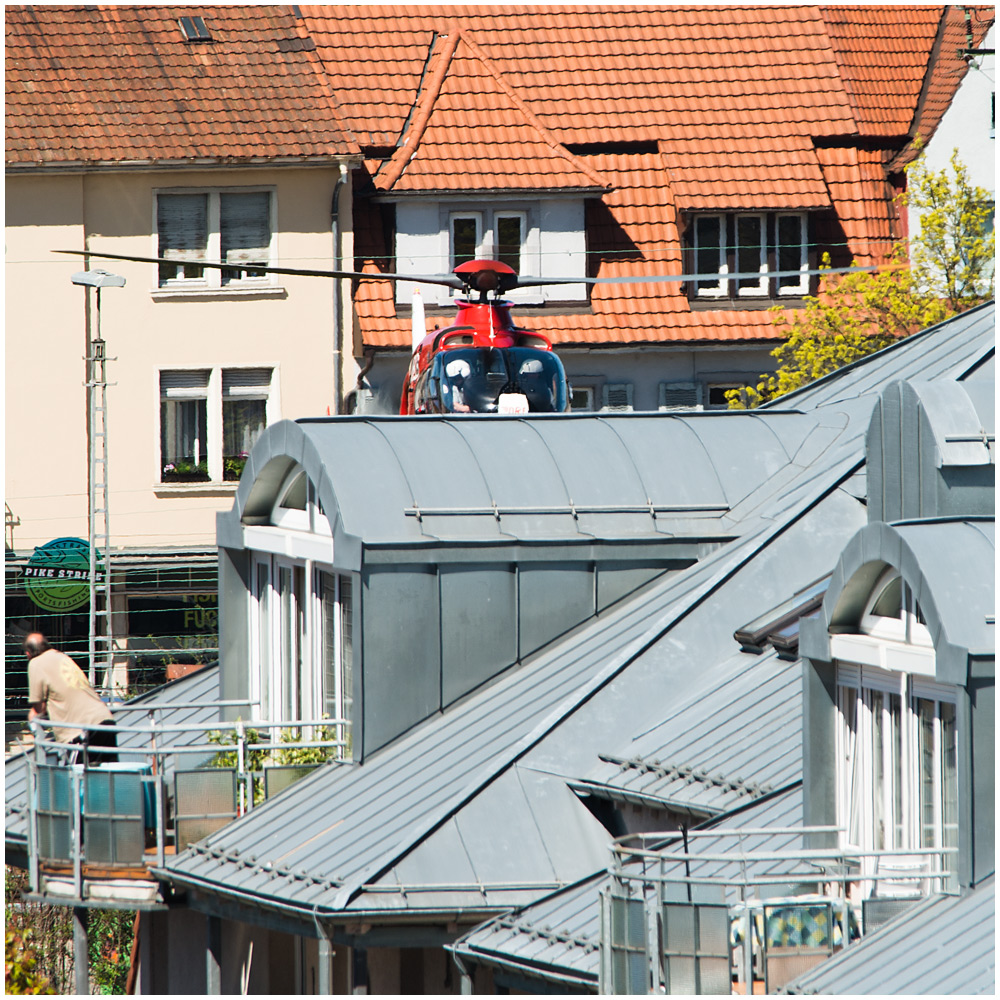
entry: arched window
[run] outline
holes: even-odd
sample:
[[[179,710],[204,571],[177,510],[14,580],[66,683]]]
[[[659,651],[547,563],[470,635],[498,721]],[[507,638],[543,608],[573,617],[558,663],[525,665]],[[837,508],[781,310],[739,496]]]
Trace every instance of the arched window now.
[[[921,851],[958,847],[957,688],[933,680],[933,668],[932,640],[912,590],[897,570],[887,568],[872,589],[858,627],[862,637],[851,635],[830,644],[835,656],[837,688],[837,761],[838,821],[845,844],[866,851]],[[939,858],[942,867],[954,871],[955,855],[916,854],[902,861],[931,871]],[[864,862],[868,874],[875,875],[893,863],[890,857]],[[889,882],[878,890],[891,895],[893,886]]]

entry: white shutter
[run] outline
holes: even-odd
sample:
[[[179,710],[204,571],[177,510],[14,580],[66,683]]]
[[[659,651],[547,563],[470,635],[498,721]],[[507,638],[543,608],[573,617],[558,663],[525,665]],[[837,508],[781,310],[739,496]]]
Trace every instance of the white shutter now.
[[[701,388],[700,383],[688,381],[689,382],[662,382],[659,386],[659,409],[697,409],[702,405]]]
[[[270,194],[266,192],[224,193],[220,194],[220,227],[222,260],[228,264],[268,263],[271,243]]]
[[[161,398],[166,399],[193,398],[201,398],[205,396],[208,389],[210,373],[209,368],[200,370],[177,370],[160,372],[160,386]]]
[[[249,397],[266,398],[271,385],[272,373],[272,368],[248,368],[246,369],[224,369],[222,375],[222,394],[224,399],[229,398]]]
[[[632,383],[607,383],[603,388],[603,410],[613,412],[626,412],[632,410]]]
[[[205,259],[208,239],[208,194],[194,194],[158,194],[157,202],[158,255],[168,259],[182,261],[195,261]]]

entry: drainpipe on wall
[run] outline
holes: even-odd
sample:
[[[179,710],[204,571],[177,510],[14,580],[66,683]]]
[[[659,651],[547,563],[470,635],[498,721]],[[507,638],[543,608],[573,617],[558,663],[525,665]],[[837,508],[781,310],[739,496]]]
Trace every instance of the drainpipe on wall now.
[[[341,289],[343,279],[335,278],[333,284],[334,336],[333,354],[334,372],[334,390],[333,411],[335,415],[341,413],[343,406],[343,360],[344,328]],[[342,190],[347,181],[347,167],[342,162],[339,166],[339,175],[333,191],[331,211],[331,226],[333,241],[334,270],[342,270],[341,239],[341,230],[339,216],[339,202]]]

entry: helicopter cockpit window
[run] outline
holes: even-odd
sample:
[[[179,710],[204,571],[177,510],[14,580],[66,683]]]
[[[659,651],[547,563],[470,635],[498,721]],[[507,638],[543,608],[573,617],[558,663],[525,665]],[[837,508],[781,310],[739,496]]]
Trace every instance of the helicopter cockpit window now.
[[[531,348],[464,348],[444,351],[435,358],[424,391],[426,396],[417,402],[425,412],[464,413],[471,412],[490,413],[505,412],[502,396],[509,398],[524,397],[529,412],[560,412],[566,409],[566,382],[562,364],[554,353]]]

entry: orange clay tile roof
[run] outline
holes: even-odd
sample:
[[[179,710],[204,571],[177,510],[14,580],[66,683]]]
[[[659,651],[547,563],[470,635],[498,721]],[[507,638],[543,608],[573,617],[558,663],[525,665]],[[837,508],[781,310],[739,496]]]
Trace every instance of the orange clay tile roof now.
[[[7,6],[6,11],[6,167],[100,163],[212,161],[271,161],[282,158],[336,157],[358,152],[342,122],[310,39],[297,20],[278,6],[222,6],[208,8],[157,6]],[[202,15],[213,41],[187,43],[182,36],[178,17]]]
[[[391,6],[41,7],[7,9],[7,168],[43,163],[304,158],[364,151],[355,210],[356,267],[394,270],[378,207],[363,193],[412,197],[434,192],[570,190],[585,198],[591,272],[606,276],[682,271],[679,212],[811,210],[839,263],[883,260],[897,225],[892,174],[912,156],[912,137],[930,138],[966,69],[956,50],[965,43],[960,9],[926,5],[732,6]],[[520,312],[520,320],[564,344],[773,341],[777,333],[766,310],[691,310],[680,284],[596,286],[587,313]],[[388,282],[361,282],[355,298],[362,338],[371,347],[402,348],[409,343],[409,319],[397,315]],[[176,18],[201,13],[217,41],[188,45],[181,40]],[[992,8],[971,7],[977,44],[992,20]]]
[[[569,153],[513,91],[477,45],[454,30],[428,64],[428,84],[420,98],[415,115],[395,153],[374,178],[377,189],[394,193],[441,191],[530,191],[575,189],[602,190],[609,185],[583,161]],[[487,114],[470,113],[470,109],[489,109]]]
[[[398,147],[389,161],[368,161],[377,191],[391,195],[445,189],[519,188],[527,174],[551,173],[534,183],[558,184],[568,158],[538,142],[543,129],[614,189],[587,203],[587,234],[592,253],[591,272],[605,277],[682,271],[677,211],[826,211],[836,224],[826,233],[839,264],[881,262],[898,234],[888,163],[908,147],[912,135],[930,136],[965,71],[952,36],[962,16],[941,6],[726,6],[510,6],[497,10],[473,6],[303,6],[301,14],[339,98],[342,113],[364,147]],[[767,341],[778,338],[766,310],[691,310],[680,284],[595,286],[589,314],[518,311],[522,322],[565,344]],[[385,349],[408,344],[409,319],[396,313],[391,289],[379,283],[362,283],[356,297],[364,343]],[[358,266],[388,259],[391,248],[369,246],[360,234],[367,207],[359,207]],[[630,143],[642,143],[643,152],[610,154]]]

